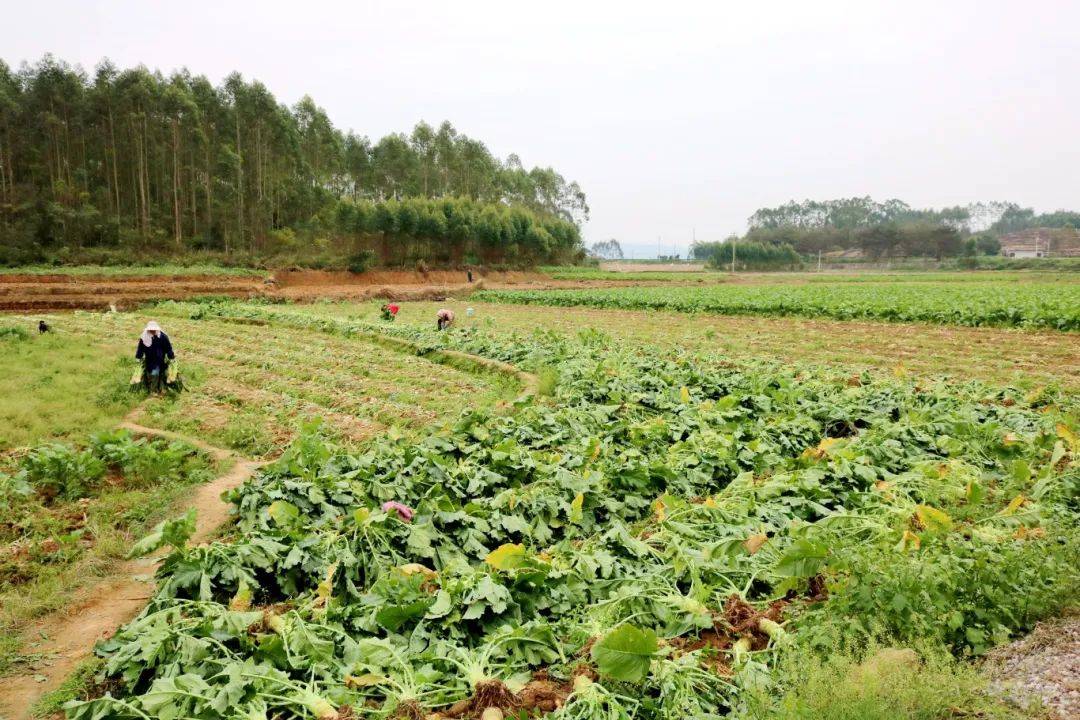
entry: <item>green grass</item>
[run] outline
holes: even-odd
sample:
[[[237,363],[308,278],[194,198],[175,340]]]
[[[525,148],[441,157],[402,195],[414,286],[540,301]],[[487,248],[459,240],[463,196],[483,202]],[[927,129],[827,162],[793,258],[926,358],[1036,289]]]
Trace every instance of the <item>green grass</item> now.
[[[567,266],[546,266],[539,269],[555,280],[582,281],[617,281],[666,282],[700,283],[725,281],[725,276],[721,272],[696,270],[680,271],[650,271],[646,270],[634,271],[615,271],[589,267]]]
[[[913,282],[820,282],[816,283],[764,282],[752,284],[716,284],[699,287],[635,287],[559,290],[485,290],[474,295],[477,300],[557,306],[590,306],[615,309],[672,310],[681,312],[732,315],[794,316],[978,326],[1027,327],[1080,331],[1080,284],[1068,282],[1036,282],[1020,283],[1008,281],[969,283],[934,280]]]
[[[975,666],[957,659],[944,650],[933,648],[918,653],[910,648],[877,647],[858,653],[836,649],[825,652],[797,651],[783,661],[777,674],[784,691],[777,696],[761,693],[752,698],[746,711],[735,715],[740,720],[941,720],[948,718],[979,718],[983,720],[1007,720],[1044,717],[1039,711],[1025,712],[1013,707],[987,693],[987,680]]]
[[[138,398],[117,389],[123,388],[134,367],[134,360],[127,360],[129,343],[111,334],[108,320],[102,319],[97,332],[85,333],[72,329],[71,316],[59,316],[52,319],[53,333],[37,335],[36,322],[26,318],[3,318],[0,327],[20,327],[27,331],[26,337],[0,335],[0,451],[35,444],[46,439],[79,436],[114,426],[135,403]],[[130,338],[130,355],[134,352],[135,338]]]
[[[0,267],[0,275],[62,275],[115,277],[138,276],[205,275],[230,276],[265,276],[269,272],[257,268],[237,267],[226,267],[208,264],[181,265],[175,264],[159,264],[155,265],[36,265],[5,267]]]

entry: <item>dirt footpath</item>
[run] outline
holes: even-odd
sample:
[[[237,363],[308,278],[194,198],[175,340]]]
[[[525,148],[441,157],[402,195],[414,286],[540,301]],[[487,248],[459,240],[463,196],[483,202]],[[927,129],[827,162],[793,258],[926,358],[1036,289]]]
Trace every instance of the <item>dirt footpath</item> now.
[[[79,664],[90,656],[97,641],[108,638],[122,625],[137,615],[153,593],[152,578],[159,564],[157,560],[146,558],[127,561],[115,569],[114,578],[87,590],[82,603],[57,614],[40,619],[27,629],[25,637],[45,637],[44,641],[33,647],[33,651],[45,658],[24,673],[0,679],[0,717],[4,720],[29,720],[31,707],[45,694],[57,689]],[[197,510],[197,528],[190,542],[196,544],[209,541],[220,526],[229,519],[229,507],[221,498],[221,493],[239,486],[264,463],[237,459],[233,467],[215,480],[198,487],[189,505]],[[183,440],[206,451],[218,460],[236,457],[231,452],[165,431],[139,426],[129,420],[120,425],[134,433]]]

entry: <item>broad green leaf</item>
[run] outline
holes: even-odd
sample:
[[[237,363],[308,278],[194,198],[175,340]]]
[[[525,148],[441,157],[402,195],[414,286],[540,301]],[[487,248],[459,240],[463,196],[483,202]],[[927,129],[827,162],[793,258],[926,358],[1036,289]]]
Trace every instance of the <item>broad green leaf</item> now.
[[[451,611],[453,607],[453,601],[451,595],[443,589],[437,592],[435,601],[428,609],[425,617],[428,619],[435,619],[443,617]]]
[[[805,578],[815,576],[824,564],[828,554],[827,547],[804,538],[799,538],[790,545],[781,557],[774,568],[773,572],[782,577],[790,577]]]
[[[267,512],[271,519],[280,527],[291,525],[299,517],[299,511],[297,507],[291,503],[283,500],[276,500],[268,507]]]
[[[641,629],[629,624],[623,624],[609,632],[593,645],[591,655],[601,675],[626,682],[640,682],[647,676],[653,655],[657,652],[658,643],[655,632],[649,628]]]
[[[196,527],[196,508],[190,508],[183,517],[164,521],[156,526],[152,532],[134,544],[128,555],[129,558],[140,557],[155,551],[162,547],[167,545],[177,549],[183,548],[189,538],[194,534]]]

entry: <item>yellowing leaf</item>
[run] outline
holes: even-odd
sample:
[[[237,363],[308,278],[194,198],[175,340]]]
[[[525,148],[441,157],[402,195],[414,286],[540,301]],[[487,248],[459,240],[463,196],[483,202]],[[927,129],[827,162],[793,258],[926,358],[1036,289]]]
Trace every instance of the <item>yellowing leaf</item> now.
[[[1032,538],[1040,538],[1045,537],[1045,530],[1040,527],[1029,527],[1022,525],[1013,534],[1014,539],[1021,540]]]
[[[898,378],[904,378],[908,375],[908,371],[904,365],[900,363],[893,368],[893,374]]]
[[[946,532],[952,529],[953,524],[950,516],[943,511],[927,505],[918,505],[915,512],[921,526],[933,532]]]
[[[827,455],[829,450],[841,442],[841,438],[836,438],[824,437],[815,448],[808,448],[801,454],[805,458],[822,459]]]
[[[526,552],[524,546],[519,544],[506,543],[488,554],[485,560],[488,564],[498,570],[506,571],[514,569],[520,566],[526,560]]]
[[[921,546],[921,540],[918,535],[909,530],[905,530],[901,540],[896,549],[900,551],[905,551],[909,549],[913,549],[918,550]]]
[[[314,604],[320,607],[324,607],[332,594],[333,578],[337,568],[337,563],[334,563],[329,566],[325,578],[321,581],[317,587],[317,599]]]
[[[252,591],[245,581],[241,580],[236,593],[230,601],[228,609],[239,612],[244,612],[250,609],[252,602]]]
[[[689,390],[687,386],[682,386],[680,390],[680,398],[681,402],[685,403],[689,403],[691,398]]]
[[[655,499],[652,504],[652,508],[657,521],[662,522],[666,519],[666,506],[662,497]]]
[[[362,524],[370,517],[371,513],[369,509],[365,507],[360,507],[353,511],[353,520],[358,524]]]
[[[1065,441],[1071,451],[1075,451],[1080,450],[1080,439],[1069,427],[1062,423],[1058,423],[1055,427],[1058,437]]]
[[[1009,432],[1004,435],[1002,439],[1003,445],[1007,447],[1011,446],[1017,443],[1018,439],[1015,433]]]
[[[397,569],[404,575],[413,575],[419,573],[423,574],[426,577],[432,577],[437,574],[435,571],[419,563],[409,563],[401,566]]]
[[[1026,502],[1026,498],[1021,494],[1013,499],[1006,507],[1006,508],[999,513],[999,515],[1006,516],[1011,515],[1016,513],[1022,505]]]
[[[714,498],[710,496],[710,497],[706,498],[702,504],[706,507],[713,508],[719,507]]]
[[[748,537],[743,544],[747,551],[752,555],[754,554],[767,542],[768,538],[766,534],[755,534]]]
[[[583,505],[584,497],[583,493],[578,493],[570,504],[569,518],[571,522],[577,524],[581,522],[583,515]]]
[[[345,676],[345,685],[350,688],[353,689],[377,685],[387,680],[384,676],[369,673],[358,676],[348,675]]]

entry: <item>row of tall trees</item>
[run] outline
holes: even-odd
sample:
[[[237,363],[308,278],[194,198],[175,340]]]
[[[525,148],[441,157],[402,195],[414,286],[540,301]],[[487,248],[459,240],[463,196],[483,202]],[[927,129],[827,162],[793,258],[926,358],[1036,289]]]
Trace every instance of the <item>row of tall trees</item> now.
[[[120,69],[106,59],[90,74],[50,56],[14,71],[0,60],[0,248],[121,247],[174,251],[203,250],[257,254],[271,252],[281,230],[312,237],[334,230],[338,203],[347,198],[350,202],[452,197],[485,204],[519,208],[539,218],[577,225],[589,216],[583,190],[550,168],[525,168],[515,154],[503,160],[446,122],[435,128],[422,122],[408,134],[391,134],[376,141],[336,128],[322,109],[308,96],[290,108],[280,103],[264,85],[233,73],[220,86],[184,70],[167,76],[144,68]]]
[[[402,199],[344,201],[337,206],[336,226],[339,233],[360,238],[359,249],[370,251],[383,265],[416,263],[420,261],[459,265],[466,261],[493,264],[516,261],[534,263],[550,259],[570,259],[582,244],[577,224],[564,219],[534,212],[523,207],[481,202],[466,198],[443,198],[431,199],[419,197]]]
[[[729,269],[734,265],[734,270],[797,270],[803,263],[802,257],[790,244],[752,241],[731,237],[724,241],[698,242],[691,247],[691,258],[705,261],[710,268]]]

